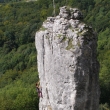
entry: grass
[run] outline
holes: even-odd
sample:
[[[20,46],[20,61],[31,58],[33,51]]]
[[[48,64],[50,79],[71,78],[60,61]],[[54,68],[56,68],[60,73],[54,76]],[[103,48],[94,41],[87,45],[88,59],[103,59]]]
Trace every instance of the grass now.
[[[47,29],[45,27],[41,27],[39,31],[45,31]]]
[[[69,49],[73,48],[72,39],[69,39],[68,44],[69,45],[65,48],[68,50],[71,50]]]
[[[64,36],[61,42],[62,42],[66,41],[67,37],[65,36]]]

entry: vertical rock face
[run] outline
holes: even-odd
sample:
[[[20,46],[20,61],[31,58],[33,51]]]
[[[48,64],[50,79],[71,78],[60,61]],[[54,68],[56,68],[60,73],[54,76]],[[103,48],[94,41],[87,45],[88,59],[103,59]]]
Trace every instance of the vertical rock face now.
[[[78,9],[74,8],[69,8],[65,6],[60,8],[60,12],[58,16],[54,17],[48,17],[46,21],[43,24],[40,30],[36,33],[35,42],[37,50],[38,69],[40,82],[42,89],[43,98],[40,98],[39,109],[42,110],[98,110],[99,98],[99,90],[98,77],[99,65],[96,58],[97,57],[96,52],[97,43],[97,39],[95,34],[91,27],[85,24],[80,20],[83,18],[82,14]]]

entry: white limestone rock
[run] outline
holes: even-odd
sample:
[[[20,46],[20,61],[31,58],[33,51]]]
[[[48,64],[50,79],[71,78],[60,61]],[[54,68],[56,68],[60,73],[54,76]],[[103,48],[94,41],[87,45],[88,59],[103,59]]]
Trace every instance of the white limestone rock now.
[[[65,6],[60,8],[60,12],[58,16],[54,17],[48,17],[46,21],[44,22],[42,27],[36,34],[35,39],[35,43],[37,50],[37,56],[38,68],[40,83],[42,90],[43,98],[40,98],[39,106],[39,110],[98,110],[99,100],[99,88],[98,79],[99,65],[97,61],[96,49],[97,45],[97,38],[92,29],[92,28],[81,22],[82,17],[82,13],[77,9],[71,8]]]

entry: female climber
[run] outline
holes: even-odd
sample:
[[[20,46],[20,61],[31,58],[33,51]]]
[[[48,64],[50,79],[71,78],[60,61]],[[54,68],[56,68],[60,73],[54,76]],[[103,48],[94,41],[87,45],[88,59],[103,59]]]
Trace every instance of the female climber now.
[[[36,89],[38,93],[38,96],[43,98],[42,93],[42,88],[40,87],[40,83],[38,81],[36,84]]]

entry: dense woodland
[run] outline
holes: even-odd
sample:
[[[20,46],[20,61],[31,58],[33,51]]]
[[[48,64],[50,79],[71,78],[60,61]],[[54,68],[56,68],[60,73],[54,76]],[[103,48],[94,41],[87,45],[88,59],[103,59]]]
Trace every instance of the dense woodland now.
[[[0,110],[38,110],[38,103],[39,99],[38,98],[35,87],[35,84],[38,80],[37,66],[37,62],[36,58],[37,54],[35,47],[34,39],[35,37],[35,32],[38,31],[43,22],[47,17],[48,16],[53,16],[53,13],[52,0],[40,0],[32,2],[18,2],[21,0],[0,0],[0,2],[4,2],[0,4],[0,58]],[[98,46],[97,50],[98,54],[98,59],[100,63],[100,75],[99,73],[100,81],[101,94],[100,101],[100,109],[98,110],[110,110],[110,33],[110,0],[55,0],[56,8],[56,14],[58,14],[60,5],[61,6],[66,5],[73,7],[77,7],[82,10],[85,19],[84,20],[87,24],[91,25],[97,33],[98,39]]]

